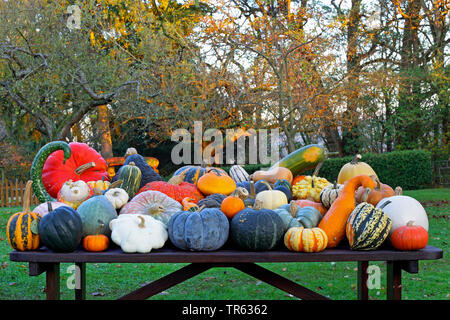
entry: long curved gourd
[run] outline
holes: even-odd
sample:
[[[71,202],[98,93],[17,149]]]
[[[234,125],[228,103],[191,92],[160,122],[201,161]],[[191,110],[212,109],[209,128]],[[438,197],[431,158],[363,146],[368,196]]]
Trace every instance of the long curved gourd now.
[[[345,236],[346,224],[349,217],[355,208],[355,191],[361,186],[374,190],[376,183],[367,175],[359,175],[346,181],[342,190],[339,196],[333,203],[319,224],[318,227],[324,231],[328,237],[328,241],[327,248],[331,248],[336,247]]]
[[[320,162],[324,161],[326,157],[326,153],[325,148],[317,144],[310,144],[298,149],[295,151],[289,154],[276,163],[272,165],[269,171],[277,167],[284,167],[290,169],[294,177],[299,174],[303,172],[316,167]]]
[[[34,193],[38,199],[42,203],[48,201],[57,201],[49,195],[44,186],[42,179],[42,173],[45,161],[49,156],[52,153],[59,150],[63,150],[64,154],[64,158],[63,163],[70,158],[71,154],[71,149],[68,143],[61,141],[53,141],[43,146],[36,155],[32,163],[30,171],[31,180],[33,180],[32,188]]]

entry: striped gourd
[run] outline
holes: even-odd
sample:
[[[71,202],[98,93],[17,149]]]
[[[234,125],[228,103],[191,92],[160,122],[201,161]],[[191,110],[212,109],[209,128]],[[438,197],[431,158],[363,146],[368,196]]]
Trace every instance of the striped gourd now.
[[[327,235],[322,229],[318,228],[291,227],[286,231],[284,238],[284,243],[287,248],[292,251],[301,252],[318,252],[322,251],[327,247],[328,239]]]
[[[122,181],[120,188],[125,190],[128,194],[130,199],[134,197],[139,190],[142,176],[141,170],[133,163],[135,162],[131,162],[127,165],[123,165],[119,171],[119,177],[118,179]]]
[[[357,206],[350,215],[346,225],[346,235],[352,250],[374,250],[381,246],[388,236],[392,223],[391,219],[382,211],[382,208],[376,208],[372,205],[366,202],[363,202]]]
[[[38,226],[40,219],[39,215],[34,212],[30,212],[30,203],[32,182],[31,180],[27,182],[24,197],[23,208],[22,212],[18,212],[11,216],[7,223],[6,232],[9,244],[14,250],[23,251],[34,250],[40,247],[40,237],[38,233]]]
[[[332,204],[336,199],[339,195],[342,189],[343,189],[343,185],[341,184],[337,184],[336,182],[332,185],[331,185],[324,187],[320,193],[320,201],[326,208],[330,208]]]
[[[229,174],[231,177],[235,182],[236,183],[242,182],[249,181],[249,175],[243,167],[239,165],[234,165],[230,168],[229,173]]]

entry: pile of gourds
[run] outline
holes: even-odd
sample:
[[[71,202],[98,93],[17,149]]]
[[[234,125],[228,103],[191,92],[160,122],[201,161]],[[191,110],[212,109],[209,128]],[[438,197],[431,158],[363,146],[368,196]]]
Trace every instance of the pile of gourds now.
[[[308,145],[293,152],[267,170],[259,170],[250,175],[239,165],[232,166],[228,173],[222,169],[204,166],[185,166],[177,170],[166,183],[140,155],[132,152],[127,155],[124,164],[113,178],[108,175],[106,162],[99,153],[84,143],[55,141],[47,144],[37,153],[31,168],[31,180],[27,183],[22,211],[12,215],[7,224],[7,237],[12,248],[19,250],[35,250],[43,246],[58,252],[70,252],[80,249],[97,252],[107,250],[112,242],[126,253],[147,253],[165,246],[168,241],[179,250],[200,251],[218,250],[229,241],[242,250],[271,250],[283,244],[287,249],[298,252],[317,252],[337,246],[346,238],[351,250],[376,250],[388,240],[398,250],[414,250],[424,248],[428,241],[428,219],[425,211],[417,200],[401,195],[401,187],[395,190],[380,181],[373,169],[356,156],[353,161],[343,166],[335,183],[331,183],[318,174],[325,157],[325,150],[320,145]],[[32,191],[41,202],[34,210],[29,210]],[[314,175],[302,177],[301,173],[315,167]]]

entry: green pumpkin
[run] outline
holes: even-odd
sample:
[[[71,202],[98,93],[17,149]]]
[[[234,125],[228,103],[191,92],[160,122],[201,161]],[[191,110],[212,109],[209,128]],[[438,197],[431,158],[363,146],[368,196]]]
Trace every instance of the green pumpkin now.
[[[82,236],[84,237],[88,235],[99,234],[103,234],[110,237],[111,231],[109,227],[109,222],[117,217],[117,211],[105,195],[98,195],[98,196],[92,197],[85,201],[79,206],[77,210],[80,216],[82,221],[83,229]],[[103,227],[100,226],[103,224]]]
[[[121,167],[118,173],[118,179],[122,181],[120,188],[125,190],[128,194],[130,199],[134,197],[139,190],[142,176],[141,170],[136,166],[134,162],[130,162],[129,164]]]
[[[262,203],[257,200],[253,208],[246,208],[236,214],[231,221],[230,228],[230,237],[237,246],[245,250],[260,251],[270,250],[276,247],[281,243],[284,236],[284,225],[282,219],[272,210],[266,209],[262,209]]]
[[[280,186],[284,186],[288,188],[289,190],[293,190],[292,189],[291,183],[288,180],[284,179],[280,179],[276,181],[273,186],[274,189]]]
[[[72,208],[68,206],[61,206],[47,214],[40,220],[39,227],[39,233],[42,243],[51,250],[58,252],[73,252],[81,242],[82,236],[82,230],[83,226],[82,221],[78,213]]]
[[[381,246],[388,236],[392,225],[392,221],[387,214],[383,213],[382,208],[376,208],[372,205],[366,202],[362,202],[353,210],[348,219],[346,227],[346,235],[352,250],[374,250]]]

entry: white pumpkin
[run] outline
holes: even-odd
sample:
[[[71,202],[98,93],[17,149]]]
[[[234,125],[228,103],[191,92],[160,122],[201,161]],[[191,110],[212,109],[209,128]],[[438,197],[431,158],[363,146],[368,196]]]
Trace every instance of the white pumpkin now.
[[[161,221],[167,226],[172,215],[182,210],[182,206],[179,202],[175,200],[163,193],[159,191],[153,190],[149,190],[138,194],[134,197],[126,204],[122,208],[119,214],[137,214],[150,215],[156,219]]]
[[[392,221],[392,225],[390,231],[390,235],[399,227],[407,225],[408,221],[413,221],[415,225],[421,226],[428,231],[429,225],[427,214],[420,202],[413,198],[409,196],[399,195],[388,197],[383,199],[377,204],[376,208],[382,208],[383,212],[389,216]]]
[[[271,210],[276,209],[288,203],[287,197],[285,193],[279,190],[265,190],[260,192],[256,195],[255,202],[257,201],[261,201],[262,203],[262,208],[269,209]]]
[[[58,201],[66,204],[70,206],[75,209],[77,209],[79,205],[91,196],[92,192],[90,187],[85,181],[81,180],[75,181],[69,180],[64,183],[59,192],[57,198]]]
[[[119,209],[123,207],[128,201],[129,200],[129,196],[127,192],[123,189],[119,188],[113,188],[108,190],[107,190],[104,195],[111,202],[115,209]]]
[[[109,226],[112,232],[111,235],[111,240],[116,244],[120,246],[125,253],[149,253],[151,250],[163,247],[168,238],[168,233],[164,224],[150,216],[146,215],[125,214],[117,216],[119,217],[110,221]]]

